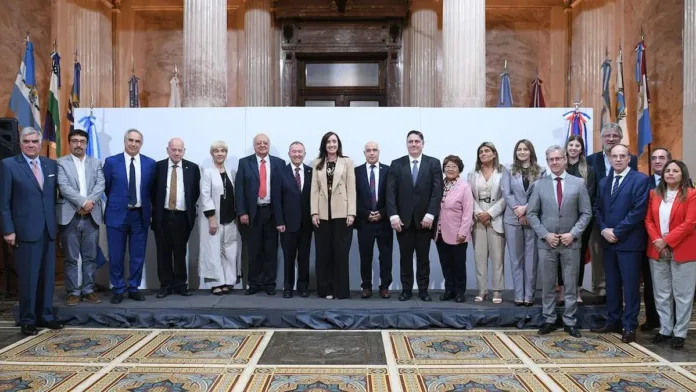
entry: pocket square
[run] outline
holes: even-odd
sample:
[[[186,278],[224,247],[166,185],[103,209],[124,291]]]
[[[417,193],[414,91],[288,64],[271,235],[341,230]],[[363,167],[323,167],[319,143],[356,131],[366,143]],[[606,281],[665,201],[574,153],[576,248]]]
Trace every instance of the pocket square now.
[[[54,174],[49,174],[48,177],[53,177],[56,175]]]

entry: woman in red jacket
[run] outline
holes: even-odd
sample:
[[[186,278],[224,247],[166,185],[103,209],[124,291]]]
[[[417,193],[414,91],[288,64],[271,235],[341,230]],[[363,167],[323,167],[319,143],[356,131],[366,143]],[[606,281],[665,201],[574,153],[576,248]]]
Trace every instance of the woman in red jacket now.
[[[646,215],[645,224],[650,240],[647,250],[654,287],[655,300],[661,326],[659,331],[650,341],[655,344],[671,339],[671,346],[677,350],[683,347],[687,332],[691,314],[694,296],[693,286],[696,279],[696,225],[696,192],[690,184],[688,169],[682,161],[672,160],[665,166],[662,179],[656,189],[651,191],[648,211]],[[676,315],[673,317],[673,300],[676,306]]]

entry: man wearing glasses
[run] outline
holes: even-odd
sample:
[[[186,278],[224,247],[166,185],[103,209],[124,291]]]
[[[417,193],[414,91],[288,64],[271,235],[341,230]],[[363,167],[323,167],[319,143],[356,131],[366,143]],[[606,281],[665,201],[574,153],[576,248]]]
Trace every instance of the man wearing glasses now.
[[[57,203],[57,213],[61,245],[65,255],[64,263],[65,285],[68,296],[66,305],[75,306],[82,300],[94,304],[102,302],[94,292],[94,280],[97,267],[96,260],[99,237],[99,226],[103,221],[102,203],[101,199],[105,189],[105,182],[101,161],[86,155],[88,135],[84,130],[72,130],[68,136],[71,154],[62,157],[57,160],[58,169],[57,178],[60,193]],[[82,285],[78,284],[78,260],[81,256]]]

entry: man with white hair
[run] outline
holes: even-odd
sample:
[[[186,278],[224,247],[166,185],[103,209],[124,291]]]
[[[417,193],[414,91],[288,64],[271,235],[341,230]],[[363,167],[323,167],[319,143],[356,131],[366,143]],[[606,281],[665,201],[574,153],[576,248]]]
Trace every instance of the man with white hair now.
[[[3,159],[0,166],[0,212],[2,232],[5,242],[14,248],[19,288],[19,321],[23,335],[34,335],[38,333],[37,326],[52,329],[62,329],[63,324],[54,319],[52,311],[55,276],[55,243],[57,227],[55,210],[57,182],[57,162],[39,155],[42,140],[41,133],[33,128],[27,127],[20,132],[20,142],[21,154]]]

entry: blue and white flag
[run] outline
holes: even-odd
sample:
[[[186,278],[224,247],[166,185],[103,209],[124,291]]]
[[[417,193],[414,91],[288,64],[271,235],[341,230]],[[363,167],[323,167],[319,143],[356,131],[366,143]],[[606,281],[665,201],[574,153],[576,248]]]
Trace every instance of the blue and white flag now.
[[[616,123],[620,126],[623,131],[623,136],[621,142],[621,144],[628,146],[630,142],[628,129],[627,128],[627,113],[624,90],[623,67],[622,51],[619,51],[619,54],[617,58],[616,101]]]
[[[611,105],[609,88],[611,73],[611,69],[610,60],[606,59],[603,63],[601,67],[602,71],[602,91],[603,105],[601,110],[600,125],[600,131],[606,123],[611,122]]]
[[[509,74],[505,71],[500,74],[501,79],[500,92],[497,107],[512,107],[513,103],[510,82]]]
[[[140,79],[133,74],[129,81],[129,108],[136,108],[140,107],[139,100],[139,88],[138,84]]]
[[[20,128],[31,127],[41,132],[41,125],[39,99],[38,92],[36,86],[35,72],[34,51],[33,43],[27,38],[24,58],[21,63],[10,99],[9,108],[15,115],[19,123]]]
[[[637,113],[638,115],[637,128],[638,140],[638,156],[641,156],[644,150],[652,141],[652,136],[649,112],[649,107],[650,97],[648,85],[646,57],[645,52],[646,47],[642,39],[636,47],[637,57],[635,71],[635,78],[639,88]]]

